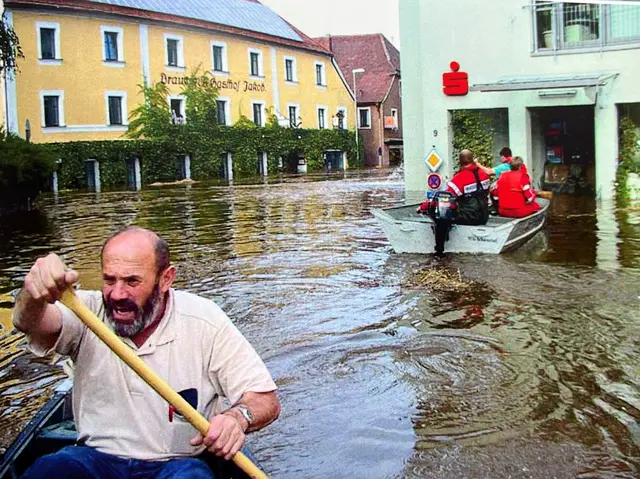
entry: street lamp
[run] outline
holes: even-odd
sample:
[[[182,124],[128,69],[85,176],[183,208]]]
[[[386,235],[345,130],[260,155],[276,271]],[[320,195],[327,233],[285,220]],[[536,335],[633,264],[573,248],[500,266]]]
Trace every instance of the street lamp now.
[[[355,123],[356,145],[356,149],[357,161],[359,164],[359,139],[358,141],[359,133],[358,121],[357,96],[356,74],[364,73],[365,69],[362,68],[352,69],[354,92],[354,103],[355,107],[354,112]]]

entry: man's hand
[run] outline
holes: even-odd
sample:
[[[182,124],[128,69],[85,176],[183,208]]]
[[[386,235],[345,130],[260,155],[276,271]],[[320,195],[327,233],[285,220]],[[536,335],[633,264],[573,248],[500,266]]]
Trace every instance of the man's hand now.
[[[68,269],[59,256],[54,254],[50,254],[43,258],[39,258],[32,267],[25,279],[25,284],[24,288],[33,301],[43,303],[53,303],[58,300],[62,292],[68,288],[78,280],[78,273]]]
[[[210,452],[226,460],[230,460],[243,446],[245,442],[245,438],[244,427],[236,417],[230,414],[223,413],[215,416],[211,419],[210,426],[207,435],[203,438],[200,433],[189,442],[193,446],[199,446],[204,444]]]

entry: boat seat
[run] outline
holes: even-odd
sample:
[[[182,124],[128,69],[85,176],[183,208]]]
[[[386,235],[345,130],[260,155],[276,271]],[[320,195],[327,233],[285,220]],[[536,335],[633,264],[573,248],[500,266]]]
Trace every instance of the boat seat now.
[[[75,443],[78,435],[73,420],[68,420],[43,428],[38,435],[38,439],[43,439],[47,440],[60,441]]]

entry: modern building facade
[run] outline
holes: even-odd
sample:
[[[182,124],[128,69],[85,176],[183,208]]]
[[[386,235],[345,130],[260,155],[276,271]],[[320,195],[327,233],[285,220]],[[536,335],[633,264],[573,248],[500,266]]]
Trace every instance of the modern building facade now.
[[[399,165],[403,160],[402,120],[400,61],[400,53],[381,33],[371,35],[339,36],[328,36],[317,39],[326,48],[334,54],[340,68],[355,94],[357,101],[357,110],[358,130],[364,146],[364,166],[378,166]]]
[[[640,90],[637,86],[640,73],[640,4],[630,1],[580,3],[547,1],[514,2],[510,0],[496,0],[479,4],[470,0],[457,2],[455,9],[449,3],[420,0],[402,0],[400,4],[403,64],[412,66],[403,77],[403,94],[405,137],[405,178],[408,191],[424,192],[429,171],[424,161],[433,151],[444,160],[439,172],[446,179],[454,172],[451,115],[455,110],[477,110],[486,115],[495,131],[496,151],[507,145],[526,161],[536,186],[560,184],[574,177],[600,198],[613,197],[618,155],[620,114],[629,115],[640,127]]]
[[[230,126],[244,116],[263,127],[270,113],[275,114],[282,125],[306,128],[332,128],[335,116],[342,117],[339,128],[354,128],[355,112],[352,95],[331,53],[256,0],[175,1],[145,0],[134,2],[123,0],[5,0],[5,20],[17,32],[25,58],[19,63],[19,73],[5,85],[7,100],[6,123],[8,130],[24,136],[27,120],[30,124],[32,141],[39,142],[120,139],[126,131],[130,112],[142,101],[140,86],[164,82],[171,92],[167,99],[176,122],[186,121],[186,99],[181,94],[185,79],[191,74],[209,72],[218,89],[218,122]]]

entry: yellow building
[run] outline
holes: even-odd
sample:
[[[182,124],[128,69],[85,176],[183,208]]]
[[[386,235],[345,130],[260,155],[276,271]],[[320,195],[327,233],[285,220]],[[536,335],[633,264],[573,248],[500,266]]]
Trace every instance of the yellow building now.
[[[167,99],[177,121],[185,121],[185,98],[180,95],[185,78],[197,70],[211,72],[219,89],[218,118],[221,123],[231,125],[243,115],[263,126],[269,112],[275,113],[282,125],[306,128],[354,128],[353,98],[330,52],[303,34],[256,0],[139,0],[136,8],[127,7],[134,2],[123,0],[7,0],[5,18],[18,35],[25,58],[20,61],[17,76],[5,84],[7,129],[25,137],[25,125],[29,120],[32,142],[49,142],[120,139],[127,128],[129,114],[142,100],[140,85],[161,82],[168,84],[171,93]]]

